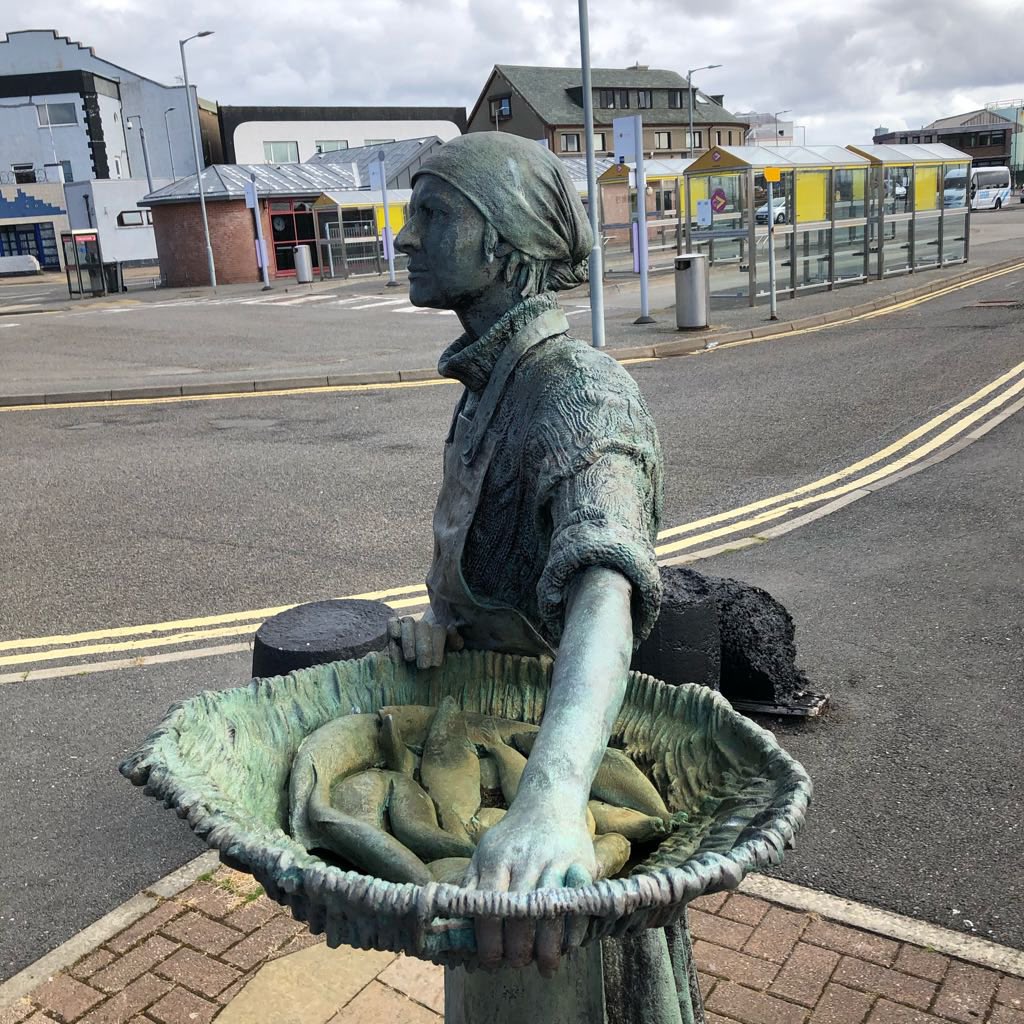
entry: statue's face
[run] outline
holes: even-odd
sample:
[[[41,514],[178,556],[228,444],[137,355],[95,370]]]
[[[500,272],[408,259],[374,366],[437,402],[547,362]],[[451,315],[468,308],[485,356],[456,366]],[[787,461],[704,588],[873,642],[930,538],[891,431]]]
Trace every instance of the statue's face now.
[[[485,260],[483,244],[486,223],[482,214],[464,195],[444,180],[425,173],[416,180],[409,207],[409,218],[395,241],[396,248],[408,256],[410,299],[413,305],[444,309],[462,310],[474,303],[492,286],[498,271],[498,263]]]

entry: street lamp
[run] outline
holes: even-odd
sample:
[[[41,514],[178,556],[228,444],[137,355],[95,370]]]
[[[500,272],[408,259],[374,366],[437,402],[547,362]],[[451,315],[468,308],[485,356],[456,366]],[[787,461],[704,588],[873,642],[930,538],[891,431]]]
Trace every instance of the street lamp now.
[[[204,194],[199,142],[192,105],[185,53],[185,44],[193,39],[206,37],[212,35],[213,31],[205,30],[179,41],[187,109],[193,146],[202,221],[205,240],[210,284],[215,289],[217,285],[216,276]]]
[[[774,145],[777,147],[779,143],[778,141],[779,137],[778,124],[778,115],[791,112],[791,108],[785,108],[785,109],[774,112],[774,118],[775,136]]]
[[[171,107],[164,110],[165,131],[168,147],[169,154],[171,175],[172,181],[176,180],[173,159],[173,151],[170,138],[167,115],[172,112],[177,108]]]
[[[698,71],[714,69],[724,66],[720,64],[712,64],[692,69],[687,71],[687,83],[689,126],[688,139],[687,156],[692,157],[694,126],[693,112],[694,104],[694,95],[692,87],[692,74]]]
[[[150,167],[150,163],[143,122],[141,115],[128,115],[125,119],[126,126],[130,129],[132,120],[137,120],[139,127],[140,139],[142,148],[147,181],[149,193],[154,192],[152,177]]]

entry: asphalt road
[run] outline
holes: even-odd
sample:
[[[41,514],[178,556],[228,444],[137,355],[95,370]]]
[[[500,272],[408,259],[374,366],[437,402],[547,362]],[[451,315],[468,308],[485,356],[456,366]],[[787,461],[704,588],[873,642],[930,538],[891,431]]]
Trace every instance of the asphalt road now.
[[[782,727],[784,743],[810,768],[819,792],[814,816],[783,874],[808,884],[950,926],[966,917],[980,933],[1024,949],[1024,923],[1013,857],[1020,818],[1020,658],[1022,426],[1018,417],[958,455],[819,522],[756,549],[703,562],[704,571],[740,576],[771,589],[794,611],[802,665],[834,698],[834,712],[824,722]],[[439,446],[457,389],[444,384],[406,390],[236,399],[198,403],[0,413],[0,563],[3,567],[0,640],[145,623],[283,604],[419,582],[429,557],[429,516],[440,475]],[[666,459],[666,527],[805,484],[878,449],[1021,362],[1021,311],[977,303],[1018,298],[1024,278],[1019,272],[877,319],[803,336],[632,367],[658,422]],[[8,976],[201,849],[181,822],[134,791],[114,771],[171,702],[202,689],[245,680],[248,658],[241,654],[0,686],[0,819],[10,823],[0,864],[0,976]]]

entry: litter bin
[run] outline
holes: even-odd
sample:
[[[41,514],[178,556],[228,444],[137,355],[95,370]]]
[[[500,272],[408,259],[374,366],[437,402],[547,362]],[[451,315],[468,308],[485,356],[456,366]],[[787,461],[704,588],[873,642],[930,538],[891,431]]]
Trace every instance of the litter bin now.
[[[704,329],[708,328],[710,299],[707,255],[702,253],[687,253],[675,257],[675,289],[676,323],[678,329]]]
[[[103,270],[105,289],[107,294],[113,294],[122,292],[126,290],[124,286],[123,268],[119,262],[105,262],[103,265]]]
[[[313,283],[313,273],[310,246],[303,244],[294,247],[294,259],[297,283]]]

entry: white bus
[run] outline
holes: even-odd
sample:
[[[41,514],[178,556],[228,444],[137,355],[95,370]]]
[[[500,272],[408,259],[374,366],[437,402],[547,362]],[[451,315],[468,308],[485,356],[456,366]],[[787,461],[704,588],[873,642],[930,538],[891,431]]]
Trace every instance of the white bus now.
[[[970,174],[970,205],[972,210],[991,209],[999,210],[1010,201],[1011,191],[1011,180],[1010,171],[1007,166],[983,167],[971,167]],[[947,173],[944,180],[944,206],[949,207],[965,206],[965,178],[963,172],[954,170]]]

